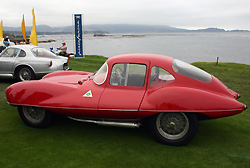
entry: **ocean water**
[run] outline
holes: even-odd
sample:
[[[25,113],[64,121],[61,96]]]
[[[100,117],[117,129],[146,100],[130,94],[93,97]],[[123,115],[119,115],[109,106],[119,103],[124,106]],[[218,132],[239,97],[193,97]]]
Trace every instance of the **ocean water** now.
[[[86,55],[101,55],[107,57],[111,57],[115,55],[131,53],[144,53],[161,54],[177,58],[188,63],[197,62],[216,62],[217,57],[219,57],[219,62],[233,62],[237,63],[250,64],[250,33],[235,33],[230,32],[226,33],[184,33],[152,34],[144,34],[143,36],[133,37],[123,37],[122,34],[113,34],[112,36],[98,37],[94,37],[93,34],[85,34],[83,39],[84,53]],[[38,40],[46,40],[53,39],[57,42],[47,43],[39,43],[39,46],[49,49],[51,47],[55,49],[61,46],[61,42],[66,42],[68,47],[68,52],[74,52],[74,39],[73,35],[47,35],[43,36],[38,36]]]

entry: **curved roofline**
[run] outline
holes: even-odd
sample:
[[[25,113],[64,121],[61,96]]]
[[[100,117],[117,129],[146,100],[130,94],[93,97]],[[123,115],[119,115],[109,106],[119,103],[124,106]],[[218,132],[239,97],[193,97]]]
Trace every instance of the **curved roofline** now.
[[[139,53],[132,53],[130,54],[126,54],[118,55],[111,57],[106,61],[110,64],[111,64],[119,62],[144,62],[146,63],[145,59],[146,61],[151,63],[148,63],[152,66],[158,66],[169,71],[171,73],[173,72],[172,67],[172,63],[174,59],[175,58],[163,55],[157,54]]]
[[[40,48],[44,48],[42,47],[31,45],[27,44],[29,45],[18,45],[8,46],[11,48],[16,48],[25,49],[29,49],[37,47]]]
[[[174,58],[172,57],[167,56],[158,54],[154,54],[142,53],[132,53],[130,54],[123,54],[114,56],[109,58],[108,60],[113,62],[114,61],[118,60],[119,58],[119,62],[121,60],[127,61],[131,60],[132,61],[134,59],[146,59],[152,61],[150,62],[158,61],[160,59],[165,58],[163,59],[170,63],[171,61],[171,64]]]
[[[128,54],[122,54],[110,57],[110,59],[112,59],[118,57],[120,58],[125,57],[137,57],[137,58],[141,57],[148,58],[152,59],[152,57],[167,57],[171,59],[172,59],[174,58],[169,56],[157,54],[143,53],[130,53]]]

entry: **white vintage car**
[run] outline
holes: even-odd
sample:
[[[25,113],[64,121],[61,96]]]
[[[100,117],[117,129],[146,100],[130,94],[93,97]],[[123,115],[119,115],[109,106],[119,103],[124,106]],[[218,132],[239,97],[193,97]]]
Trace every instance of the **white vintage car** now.
[[[43,48],[31,45],[13,45],[15,46],[10,46],[0,53],[0,76],[10,76],[14,77],[19,81],[23,81],[35,79],[41,77],[46,74],[56,71],[63,70],[68,70],[68,63],[69,59],[65,57],[58,56],[54,54],[48,50]]]

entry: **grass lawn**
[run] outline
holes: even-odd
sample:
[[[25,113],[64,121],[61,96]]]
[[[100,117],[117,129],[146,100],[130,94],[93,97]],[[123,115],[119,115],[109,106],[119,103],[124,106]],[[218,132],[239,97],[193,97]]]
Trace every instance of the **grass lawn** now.
[[[94,124],[77,122],[66,118],[60,118],[51,126],[45,129],[38,129],[27,127],[22,121],[19,116],[16,108],[7,104],[5,94],[5,88],[15,81],[5,78],[0,78],[0,168],[17,167],[37,167],[68,167],[154,167],[200,167],[204,168],[209,167],[241,168],[246,167],[250,167],[250,113],[250,65],[230,63],[219,63],[219,65],[212,63],[197,62],[192,64],[203,69],[217,77],[230,88],[241,94],[240,101],[249,106],[249,109],[238,115],[230,117],[199,122],[199,128],[195,137],[187,146],[175,147],[164,145],[157,143],[146,129],[137,129],[99,126]],[[99,56],[86,56],[86,59],[70,59],[70,67],[74,70],[90,71],[95,72],[105,62],[106,58]]]

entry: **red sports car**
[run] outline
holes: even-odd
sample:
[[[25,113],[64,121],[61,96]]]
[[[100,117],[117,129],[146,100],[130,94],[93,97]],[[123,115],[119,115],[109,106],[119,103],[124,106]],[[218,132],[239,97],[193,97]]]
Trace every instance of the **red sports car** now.
[[[132,127],[139,127],[145,123],[151,132],[155,139],[164,144],[173,145],[177,146],[186,144],[195,136],[198,126],[198,120],[212,119],[234,115],[240,113],[248,107],[236,100],[241,96],[234,91],[229,89],[215,77],[204,71],[198,68],[186,63],[168,56],[149,54],[126,54],[109,58],[95,74],[89,72],[75,71],[60,71],[51,73],[45,76],[41,80],[20,82],[9,86],[6,90],[6,94],[9,104],[18,107],[19,114],[22,119],[28,126],[35,127],[46,127],[50,124],[55,113],[69,117],[78,121],[90,122],[105,125],[110,125]]]

